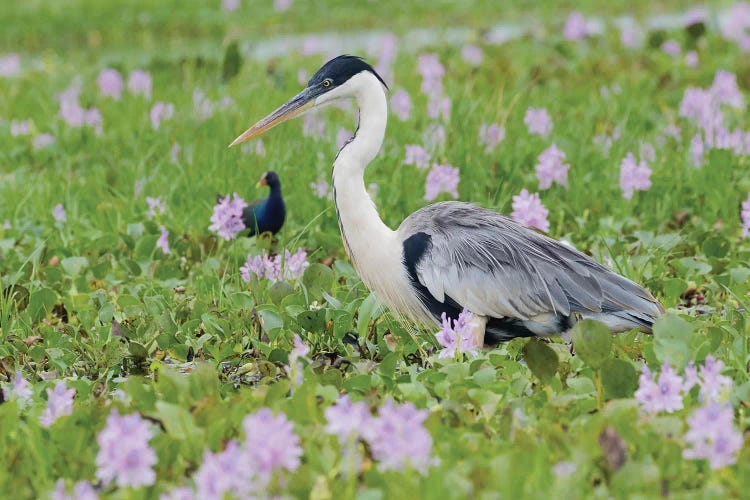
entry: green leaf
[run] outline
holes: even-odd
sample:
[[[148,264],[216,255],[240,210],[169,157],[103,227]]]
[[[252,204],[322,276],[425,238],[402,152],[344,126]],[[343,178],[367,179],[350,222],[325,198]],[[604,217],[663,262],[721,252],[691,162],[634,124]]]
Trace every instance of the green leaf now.
[[[48,288],[42,288],[31,293],[29,297],[29,313],[34,321],[39,321],[43,319],[49,311],[53,309],[57,300],[57,294],[52,290]]]
[[[276,305],[280,305],[283,299],[288,296],[294,293],[294,287],[290,284],[284,281],[280,281],[273,284],[268,291],[269,297],[272,303]]]
[[[377,317],[377,312],[380,307],[380,303],[374,294],[371,293],[362,303],[359,309],[358,314],[357,330],[360,336],[365,336],[369,328],[369,324],[371,320]]]
[[[326,319],[326,313],[325,309],[320,309],[318,310],[304,311],[297,315],[296,318],[297,323],[305,330],[309,332],[321,332],[325,329]]]
[[[531,372],[544,383],[548,383],[554,376],[557,370],[559,362],[557,354],[543,341],[537,338],[532,338],[525,345],[523,351],[524,358]]]
[[[61,260],[60,263],[61,266],[66,273],[72,276],[78,276],[88,265],[88,260],[86,257],[78,256],[76,257],[67,257]]]
[[[225,51],[222,70],[222,77],[225,82],[230,80],[238,74],[242,65],[242,60],[237,41],[232,41],[227,47]]]
[[[578,322],[573,329],[572,338],[575,351],[578,356],[591,368],[598,370],[609,357],[611,352],[612,344],[612,335],[608,328],[602,323],[594,320],[584,320]]]
[[[720,258],[726,256],[729,251],[730,243],[727,239],[720,236],[713,236],[704,240],[702,247],[703,254],[710,257]]]
[[[334,279],[334,273],[330,268],[322,264],[317,263],[313,263],[306,269],[302,279],[302,281],[311,297],[318,298],[322,298],[322,293],[329,291],[332,287]]]
[[[657,357],[660,362],[669,361],[670,364],[679,370],[685,366],[691,358],[689,346],[693,330],[693,326],[688,322],[677,315],[672,313],[661,315],[653,325],[654,343],[654,350]]]
[[[605,391],[605,397],[608,399],[632,397],[638,385],[638,375],[635,369],[631,363],[622,359],[615,359],[608,359],[602,364],[600,373],[602,385]]]

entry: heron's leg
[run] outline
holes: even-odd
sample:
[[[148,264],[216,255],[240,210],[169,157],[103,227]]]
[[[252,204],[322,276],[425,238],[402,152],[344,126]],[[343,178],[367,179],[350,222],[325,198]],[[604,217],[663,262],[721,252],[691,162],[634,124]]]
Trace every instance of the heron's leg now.
[[[485,330],[488,319],[486,316],[480,316],[472,313],[471,319],[468,323],[471,329],[473,345],[481,349],[484,345]]]

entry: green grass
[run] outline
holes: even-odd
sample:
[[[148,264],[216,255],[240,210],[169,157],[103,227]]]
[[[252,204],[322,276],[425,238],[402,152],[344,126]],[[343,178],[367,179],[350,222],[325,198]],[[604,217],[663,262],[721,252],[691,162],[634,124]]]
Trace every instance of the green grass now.
[[[0,403],[0,492],[22,498],[45,496],[59,479],[95,481],[96,438],[112,408],[141,414],[154,422],[157,484],[136,491],[100,485],[101,497],[148,498],[189,482],[206,449],[220,451],[228,439],[242,437],[242,417],[264,406],[288,415],[305,448],[301,468],[280,478],[270,493],[298,497],[427,498],[564,497],[737,497],[749,488],[748,447],[740,451],[737,464],[720,470],[681,457],[687,416],[701,404],[694,392],[686,396],[684,411],[647,417],[634,399],[635,375],[644,362],[654,370],[667,358],[680,367],[711,354],[722,360],[735,384],[729,396],[740,431],[747,429],[746,403],[750,398],[747,310],[750,245],[741,238],[740,204],[750,190],[750,157],[711,150],[701,168],[692,167],[688,144],[698,128],[676,115],[686,86],[709,86],[718,68],[734,72],[746,97],[750,86],[750,62],[713,31],[696,42],[684,30],[652,34],[644,48],[624,51],[615,32],[581,43],[563,42],[557,34],[569,4],[494,9],[494,2],[413,3],[393,17],[402,2],[334,2],[313,11],[312,3],[299,1],[287,17],[273,12],[270,2],[229,15],[213,3],[141,1],[107,5],[86,0],[62,2],[28,2],[0,11],[0,51],[17,51],[33,62],[20,77],[0,80],[0,223],[8,218],[13,228],[0,230],[0,379],[4,384],[19,368],[34,387],[32,404]],[[432,331],[414,336],[377,306],[345,258],[331,201],[314,197],[308,184],[329,175],[338,127],[355,129],[354,115],[334,108],[325,113],[326,138],[303,137],[300,121],[285,124],[264,136],[265,158],[225,146],[244,129],[298,91],[298,68],[313,72],[323,60],[292,53],[268,62],[244,60],[237,77],[222,80],[224,49],[230,39],[251,43],[269,35],[382,28],[389,11],[396,34],[415,27],[457,25],[481,29],[499,21],[535,17],[548,23],[547,35],[484,48],[485,63],[475,70],[461,60],[460,47],[434,47],[446,69],[445,90],[453,102],[446,143],[434,160],[461,168],[460,198],[510,214],[512,196],[524,188],[537,192],[536,157],[554,141],[570,163],[569,185],[540,192],[551,222],[550,232],[648,287],[670,311],[655,336],[632,332],[615,336],[606,352],[574,356],[560,338],[541,343],[518,339],[466,361],[438,360]],[[366,447],[358,476],[346,476],[339,442],[324,432],[324,411],[343,392],[376,408],[389,398],[425,409],[438,463],[425,474],[381,472]],[[240,280],[239,268],[248,256],[268,247],[268,240],[219,241],[207,230],[216,193],[237,192],[247,200],[266,194],[252,187],[265,170],[278,171],[289,210],[279,247],[308,249],[311,261],[331,265],[290,284]],[[405,144],[420,144],[430,123],[413,52],[399,51],[392,88],[409,90],[416,111],[406,123],[391,118],[383,150],[367,171],[366,182],[380,185],[375,200],[383,218],[392,228],[422,205],[426,172],[402,164]],[[150,70],[155,84],[151,101],[125,93],[119,102],[98,95],[95,78],[104,67]],[[641,141],[657,145],[651,188],[625,201],[619,189],[619,164],[628,152],[638,153]],[[102,110],[104,134],[67,127],[59,118],[55,97],[78,76],[82,81],[81,104]],[[73,414],[45,429],[38,423],[52,382],[45,373],[77,389]],[[291,383],[285,369],[295,332],[312,347],[300,387]],[[522,117],[528,106],[545,107],[555,121],[548,139],[528,135]],[[199,87],[214,101],[230,95],[235,104],[200,122],[193,112],[192,94]],[[57,142],[49,149],[33,150],[30,137],[11,137],[9,121],[32,119],[36,133],[54,134]],[[657,50],[664,36],[698,50],[700,63],[695,70]],[[624,442],[627,459],[620,469],[608,462],[600,437],[611,426]],[[483,121],[503,123],[507,136],[494,153],[485,152],[476,132]],[[174,103],[176,115],[154,132],[147,115],[155,100]],[[623,135],[606,153],[592,138],[617,126]],[[682,127],[682,139],[657,146],[658,133],[670,122]],[[580,10],[607,17],[627,12],[624,4],[603,9],[588,1]],[[148,221],[146,196],[161,196],[168,211]],[[164,256],[155,246],[161,224],[169,230],[172,254]],[[747,114],[725,110],[728,124],[748,129]],[[57,203],[65,204],[68,222],[56,225],[50,214]],[[577,465],[570,476],[554,475],[553,466],[562,460]],[[596,355],[618,364],[620,371],[599,369]],[[618,84],[622,91],[605,99],[599,88]],[[641,1],[631,9],[640,16],[655,10]],[[169,158],[175,142],[183,148],[175,164]],[[537,364],[552,352],[558,363]],[[112,396],[117,389],[127,394],[127,403]],[[145,178],[142,195],[133,190]],[[695,293],[706,299],[696,307]]]

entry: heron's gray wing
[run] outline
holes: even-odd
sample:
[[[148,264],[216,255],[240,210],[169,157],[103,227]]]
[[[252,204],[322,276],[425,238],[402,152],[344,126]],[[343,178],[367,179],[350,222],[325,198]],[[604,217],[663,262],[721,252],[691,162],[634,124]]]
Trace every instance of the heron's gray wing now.
[[[418,280],[438,302],[444,302],[448,297],[473,313],[490,317],[528,320],[542,314],[569,315],[573,312],[592,313],[627,311],[642,312],[646,321],[662,309],[649,292],[631,281],[614,273],[583,253],[524,227],[497,213],[469,203],[445,202],[428,206],[414,213],[402,223],[399,233],[404,240],[415,234],[422,233],[428,236],[424,251],[413,265]]]

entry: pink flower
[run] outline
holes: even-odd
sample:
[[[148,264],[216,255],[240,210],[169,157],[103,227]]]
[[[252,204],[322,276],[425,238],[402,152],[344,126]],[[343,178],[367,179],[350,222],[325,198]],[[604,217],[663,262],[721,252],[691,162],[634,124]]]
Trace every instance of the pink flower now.
[[[585,39],[588,34],[585,18],[580,12],[573,12],[567,17],[563,32],[564,38],[575,41]]]
[[[495,123],[490,124],[482,123],[479,129],[479,138],[481,143],[485,145],[487,152],[491,152],[505,139],[505,128]]]
[[[259,477],[258,471],[256,471],[249,455],[236,441],[232,440],[227,443],[225,451],[214,453],[208,451],[204,452],[202,464],[193,477],[196,485],[197,493],[195,497],[202,500],[223,500],[228,492],[235,498],[255,498],[254,493],[262,491],[266,485],[267,481]]]
[[[444,192],[450,194],[454,199],[458,199],[459,170],[449,165],[442,165],[434,163],[430,171],[427,176],[426,183],[426,193],[424,199],[428,201],[434,200],[439,194]]]
[[[412,110],[412,103],[408,92],[404,89],[400,89],[391,95],[391,107],[393,111],[399,119],[401,121],[405,121],[410,118]]]
[[[293,0],[274,0],[274,9],[278,12],[284,12],[288,11],[291,7],[293,3]]]
[[[168,236],[169,234],[165,227],[162,225],[160,228],[160,236],[156,244],[157,248],[161,249],[164,255],[166,255],[171,253],[169,246]]]
[[[429,165],[430,155],[422,146],[411,144],[407,144],[405,147],[405,156],[404,165],[413,165],[420,169],[426,169]]]
[[[479,347],[474,344],[470,322],[472,315],[469,311],[464,310],[459,315],[457,319],[453,320],[447,317],[444,312],[441,317],[442,325],[440,330],[436,335],[436,339],[443,348],[439,354],[439,358],[454,358],[457,352],[461,354],[474,355]]]
[[[462,51],[462,59],[471,65],[476,67],[481,65],[483,56],[481,47],[474,45],[468,44],[463,46]]]
[[[524,188],[520,193],[512,198],[512,212],[511,216],[513,220],[522,225],[539,229],[544,232],[549,231],[548,211],[541,202],[539,194],[535,193],[531,194]]]
[[[96,477],[106,484],[115,482],[119,488],[150,486],[155,483],[156,475],[153,468],[157,463],[157,455],[148,443],[153,435],[150,423],[136,413],[120,416],[117,410],[113,410],[107,420],[105,428],[96,436],[99,449],[96,459],[97,467]]]
[[[715,98],[718,104],[725,104],[736,109],[745,109],[745,104],[744,97],[738,87],[736,74],[723,70],[718,70],[710,88],[711,95]]]
[[[59,203],[53,208],[52,214],[56,222],[61,223],[65,223],[67,219],[66,212],[63,204]]]
[[[734,424],[734,415],[731,405],[712,402],[707,405],[694,411],[688,419],[689,430],[684,437],[685,442],[691,446],[683,451],[683,457],[690,459],[708,459],[711,469],[718,469],[736,463],[736,455],[742,447],[744,439],[742,433],[737,430]]]
[[[668,55],[675,57],[681,54],[681,48],[678,42],[670,39],[664,42],[661,46],[661,50]]]
[[[639,378],[639,387],[635,394],[635,399],[639,401],[645,412],[652,413],[657,413],[663,411],[669,413],[679,410],[683,408],[683,398],[682,393],[684,386],[684,380],[672,369],[667,361],[665,361],[657,381],[645,364],[643,367],[642,372]]]
[[[742,234],[743,238],[747,237],[750,232],[750,191],[746,200],[742,202],[741,207]]]
[[[294,347],[290,353],[290,359],[294,360],[300,357],[304,357],[308,355],[310,351],[310,347],[301,340],[299,334],[294,334],[293,341]]]
[[[446,121],[450,121],[451,105],[451,100],[449,97],[442,95],[431,95],[428,102],[428,118],[437,119],[441,117]]]
[[[372,418],[368,405],[364,402],[351,402],[348,395],[342,395],[335,404],[328,407],[324,412],[327,423],[325,427],[326,433],[338,436],[340,444],[344,444],[353,439],[358,439],[369,425]]]
[[[628,153],[626,157],[621,163],[620,180],[620,185],[624,198],[630,200],[635,191],[643,191],[648,190],[651,186],[650,177],[652,173],[645,160],[641,159],[640,163],[636,163],[636,160],[632,153]]]
[[[172,119],[174,112],[174,105],[170,103],[167,103],[159,101],[154,104],[150,111],[150,118],[153,130],[159,129],[160,124],[163,120]]]
[[[136,95],[141,95],[149,99],[151,98],[152,90],[152,79],[150,73],[143,70],[137,69],[130,72],[128,80],[128,89],[131,94]]]
[[[116,70],[108,68],[101,71],[97,79],[97,85],[98,83],[100,93],[104,96],[112,97],[116,100],[120,99],[123,89],[123,80],[121,74]]]
[[[275,416],[269,408],[262,408],[255,414],[246,416],[243,421],[243,427],[245,431],[245,447],[253,465],[253,469],[259,472],[261,476],[268,477],[276,470],[283,469],[294,471],[299,467],[302,451],[299,438],[294,431],[294,426],[283,413]]]
[[[420,54],[418,58],[418,70],[423,79],[428,80],[441,80],[445,74],[445,69],[439,61],[437,54],[431,53],[427,53],[423,54]]]
[[[32,122],[29,120],[22,121],[11,121],[11,128],[10,132],[13,137],[29,135],[31,134],[32,126]]]
[[[620,27],[620,39],[623,46],[629,48],[635,47],[639,42],[642,37],[642,33],[639,27],[635,23],[631,22],[622,23]]]
[[[685,64],[689,67],[693,68],[697,66],[699,61],[697,52],[690,50],[692,51],[688,51],[685,55]]]
[[[97,135],[101,135],[103,130],[102,129],[102,122],[103,124],[102,116],[98,108],[93,107],[85,111],[84,118],[84,124],[94,129]]]
[[[157,214],[163,214],[166,210],[166,206],[164,202],[160,197],[147,197],[146,201],[148,205],[148,209],[147,216],[149,220],[153,219]]]
[[[222,0],[222,9],[226,11],[235,11],[239,9],[240,7],[240,0]]]
[[[543,190],[550,188],[554,182],[566,187],[568,186],[567,176],[570,165],[564,163],[566,157],[565,153],[557,148],[553,143],[549,148],[545,149],[538,157],[538,163],[536,167],[536,175],[539,181],[539,188]]]
[[[526,112],[524,118],[524,122],[526,125],[529,133],[539,135],[545,137],[552,131],[552,121],[546,109],[529,107]]]
[[[249,205],[235,192],[233,200],[228,194],[226,197],[219,199],[214,208],[212,216],[210,220],[212,224],[209,226],[209,230],[215,233],[222,238],[228,241],[233,239],[242,231],[246,228],[242,218],[244,209]]]
[[[33,395],[33,392],[29,383],[23,376],[21,371],[17,369],[10,389],[3,390],[3,394],[6,400],[13,399],[17,399],[21,401],[27,401],[31,399]]]
[[[370,420],[370,425],[364,428],[365,437],[371,448],[373,457],[378,461],[380,470],[392,470],[403,471],[409,466],[424,474],[433,462],[431,457],[432,445],[432,440],[430,435],[423,425],[428,415],[427,410],[419,410],[411,403],[405,403],[397,406],[389,399],[380,409],[379,416]]]
[[[67,389],[65,382],[59,380],[53,389],[47,389],[48,401],[47,407],[41,416],[40,421],[43,427],[49,427],[61,417],[71,415],[73,411],[73,400],[76,390],[74,389]]]
[[[17,76],[21,74],[21,70],[20,59],[19,54],[11,53],[0,56],[0,77],[13,77]]]

